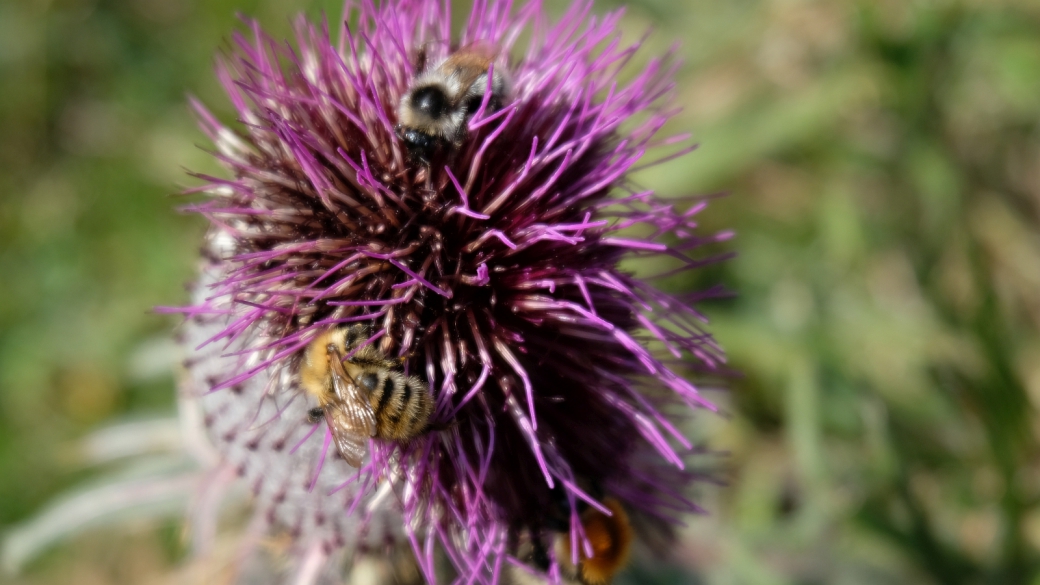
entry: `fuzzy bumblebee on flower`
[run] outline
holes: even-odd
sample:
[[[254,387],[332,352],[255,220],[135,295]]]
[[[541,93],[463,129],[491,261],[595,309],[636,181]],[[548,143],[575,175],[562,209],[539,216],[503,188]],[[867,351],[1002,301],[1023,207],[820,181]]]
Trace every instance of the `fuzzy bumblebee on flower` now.
[[[672,275],[710,262],[700,250],[728,234],[701,235],[694,221],[702,202],[683,205],[640,189],[625,178],[647,151],[678,142],[655,136],[672,113],[670,60],[652,60],[637,72],[624,69],[639,45],[624,46],[616,27],[621,14],[591,17],[589,3],[578,3],[553,23],[536,3],[476,2],[461,31],[453,31],[447,2],[398,0],[350,7],[335,26],[297,21],[295,43],[277,43],[252,23],[250,33],[237,35],[218,72],[239,117],[227,126],[194,104],[228,177],[200,176],[207,199],[189,208],[210,219],[200,275],[182,335],[189,354],[184,392],[195,400],[221,461],[253,488],[257,526],[289,535],[302,579],[339,569],[338,560],[409,542],[426,581],[445,573],[434,561],[443,557],[461,583],[513,580],[608,582],[627,552],[632,527],[664,528],[695,507],[684,495],[695,476],[683,467],[690,443],[677,429],[677,407],[711,407],[678,370],[719,369],[724,357],[690,303],[710,294],[673,296],[619,268],[623,260],[653,259]]]

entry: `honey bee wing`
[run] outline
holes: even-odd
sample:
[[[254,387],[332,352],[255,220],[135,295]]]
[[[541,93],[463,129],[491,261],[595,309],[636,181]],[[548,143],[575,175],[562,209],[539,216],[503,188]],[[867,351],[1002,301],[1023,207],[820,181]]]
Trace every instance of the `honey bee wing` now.
[[[346,462],[352,467],[359,468],[367,450],[368,437],[357,432],[351,425],[353,424],[345,410],[340,405],[327,407],[325,411],[326,420],[340,453]]]
[[[330,360],[333,386],[336,408],[341,414],[344,427],[363,437],[371,437],[375,435],[376,429],[376,417],[367,397],[362,393],[360,387],[346,372],[341,361],[334,355]]]

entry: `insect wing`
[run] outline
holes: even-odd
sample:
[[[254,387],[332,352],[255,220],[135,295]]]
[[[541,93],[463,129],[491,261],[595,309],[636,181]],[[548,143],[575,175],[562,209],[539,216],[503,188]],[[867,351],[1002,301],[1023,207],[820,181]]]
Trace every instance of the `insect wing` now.
[[[368,437],[358,433],[356,429],[350,426],[352,423],[341,405],[335,404],[326,408],[325,413],[326,420],[340,453],[346,462],[352,467],[359,468],[367,450]]]
[[[375,415],[367,396],[362,392],[359,386],[346,372],[338,356],[334,353],[330,357],[330,364],[332,375],[334,401],[339,409],[343,412],[349,427],[363,436],[370,437],[375,435],[376,427]]]
[[[359,467],[366,452],[368,438],[375,435],[376,427],[375,415],[367,398],[356,383],[346,372],[337,352],[331,352],[329,358],[334,397],[326,411],[326,419],[342,456],[352,467]]]

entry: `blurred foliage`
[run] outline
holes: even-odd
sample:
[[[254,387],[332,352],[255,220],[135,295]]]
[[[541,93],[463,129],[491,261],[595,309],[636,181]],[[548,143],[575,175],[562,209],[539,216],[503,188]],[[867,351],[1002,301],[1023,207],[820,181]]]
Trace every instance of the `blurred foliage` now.
[[[739,296],[704,307],[739,376],[717,398],[727,416],[699,415],[694,432],[729,454],[726,488],[705,488],[701,498],[712,515],[691,519],[674,564],[655,581],[711,584],[1040,583],[1040,198],[1040,5],[1033,1],[770,0],[685,3],[643,0],[630,4],[627,32],[654,25],[649,52],[663,52],[672,39],[682,39],[681,106],[672,130],[691,130],[702,147],[693,155],[641,173],[637,180],[668,195],[728,191],[702,215],[708,229],[736,229],[737,259],[702,272],[689,288],[722,281]],[[103,419],[169,412],[173,403],[168,320],[149,313],[153,305],[183,302],[203,225],[173,212],[177,187],[188,183],[180,167],[213,171],[184,102],[188,90],[229,118],[210,65],[236,24],[235,11],[259,17],[279,37],[287,34],[290,15],[300,9],[338,14],[338,6],[254,0],[16,0],[0,6],[0,270],[6,285],[0,289],[0,527],[22,521],[87,473],[72,444]],[[23,579],[37,582],[136,583],[157,580],[179,557],[176,527],[138,528],[143,538],[80,539],[38,561]],[[651,582],[649,566],[636,565],[625,577],[630,584]]]

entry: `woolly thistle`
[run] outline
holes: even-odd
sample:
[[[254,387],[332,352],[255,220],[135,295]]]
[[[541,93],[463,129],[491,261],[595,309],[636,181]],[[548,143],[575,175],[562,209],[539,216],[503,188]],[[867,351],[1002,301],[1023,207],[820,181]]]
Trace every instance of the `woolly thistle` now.
[[[536,2],[515,9],[506,1],[477,1],[460,33],[452,35],[448,4],[427,0],[398,0],[348,7],[335,35],[328,25],[296,21],[296,45],[275,42],[253,22],[219,64],[218,75],[238,114],[240,124],[228,127],[198,103],[192,103],[230,178],[199,175],[207,200],[188,207],[210,220],[200,279],[182,336],[190,349],[184,392],[197,396],[205,422],[224,462],[253,485],[260,524],[286,529],[302,551],[365,551],[389,542],[410,541],[426,579],[434,580],[434,550],[442,550],[465,582],[496,583],[520,542],[563,529],[576,544],[584,539],[577,511],[610,495],[636,516],[668,522],[697,508],[683,496],[694,476],[683,468],[690,442],[678,431],[675,404],[713,408],[678,370],[719,370],[724,357],[690,304],[717,291],[675,297],[618,267],[623,260],[664,259],[672,275],[716,259],[693,253],[730,234],[698,235],[694,219],[705,203],[698,199],[684,209],[625,179],[648,149],[676,144],[685,138],[654,139],[671,114],[672,59],[651,60],[621,83],[619,75],[640,45],[623,46],[617,27],[620,12],[597,18],[582,1],[552,24]],[[318,334],[345,323],[367,324],[371,343],[426,381],[436,401],[432,430],[408,442],[371,441],[369,456],[356,471],[330,451],[330,430],[305,415],[315,405],[298,388],[299,353]],[[428,163],[409,155],[395,127],[399,102],[417,73],[420,58],[433,65],[474,42],[498,49],[492,66],[510,82],[501,105],[470,112],[464,138],[443,157]]]

